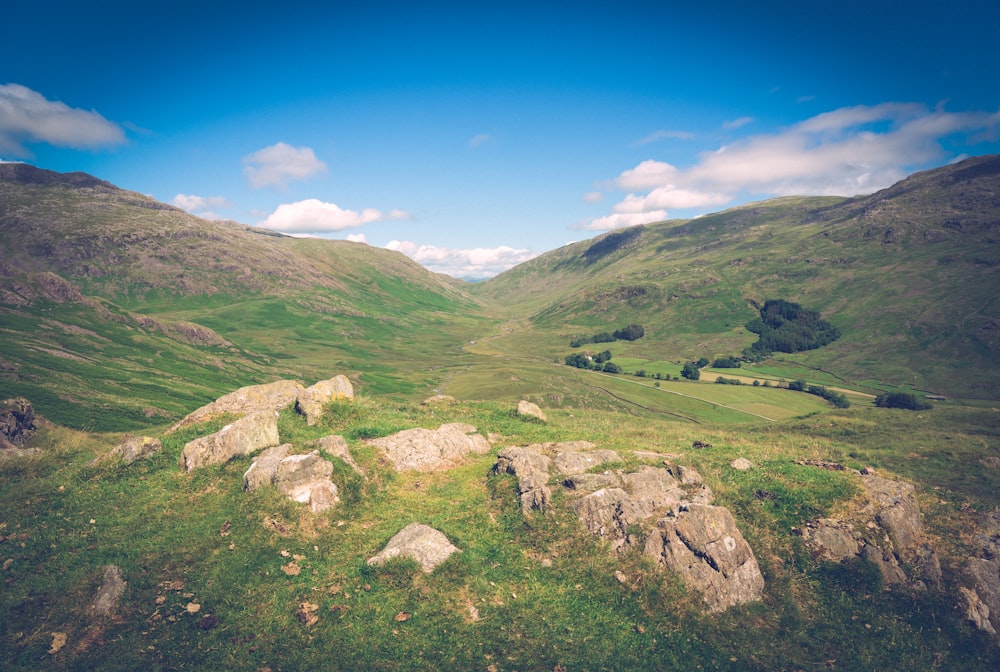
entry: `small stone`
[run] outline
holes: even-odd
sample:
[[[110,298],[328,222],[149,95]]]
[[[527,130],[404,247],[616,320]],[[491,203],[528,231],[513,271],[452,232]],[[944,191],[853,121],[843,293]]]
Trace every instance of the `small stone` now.
[[[51,633],[53,639],[48,653],[51,655],[58,653],[67,643],[67,637],[66,633],[58,632]]]
[[[733,460],[730,464],[731,467],[739,471],[745,471],[749,470],[753,468],[753,463],[747,459],[742,457]]]
[[[186,606],[186,612],[189,614],[195,614],[199,612],[201,608],[201,604],[190,602]]]

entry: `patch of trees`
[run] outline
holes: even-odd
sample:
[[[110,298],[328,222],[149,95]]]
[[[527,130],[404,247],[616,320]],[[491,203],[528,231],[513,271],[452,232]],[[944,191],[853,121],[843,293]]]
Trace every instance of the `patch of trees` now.
[[[712,363],[712,368],[740,368],[741,362],[738,358],[730,356],[716,358]]]
[[[897,392],[879,394],[875,400],[875,405],[884,408],[896,408],[910,410],[926,410],[932,408],[932,405],[919,399],[913,393]]]
[[[635,341],[644,336],[644,329],[642,325],[635,324],[631,324],[623,328],[617,330],[612,333],[605,332],[601,332],[588,337],[581,337],[570,342],[570,347],[576,348],[591,343],[607,343],[619,340]]]
[[[700,379],[700,369],[708,363],[707,359],[703,358],[695,362],[688,362],[682,367],[681,376],[686,379],[696,381]]]
[[[798,380],[788,383],[787,388],[790,390],[804,392],[818,396],[826,400],[837,408],[847,408],[851,405],[845,395],[834,390],[829,390],[823,386],[815,385],[807,385],[803,380]]]
[[[622,369],[616,364],[610,361],[612,355],[610,351],[604,351],[592,356],[580,353],[574,353],[567,356],[565,360],[565,365],[577,368],[599,371],[609,373],[622,373]]]
[[[749,361],[760,361],[767,358],[774,352],[791,353],[819,348],[832,342],[841,336],[837,327],[822,319],[818,312],[805,309],[796,303],[774,299],[766,301],[760,309],[760,316],[745,324],[746,329],[758,335],[758,341],[743,351],[743,357]]]

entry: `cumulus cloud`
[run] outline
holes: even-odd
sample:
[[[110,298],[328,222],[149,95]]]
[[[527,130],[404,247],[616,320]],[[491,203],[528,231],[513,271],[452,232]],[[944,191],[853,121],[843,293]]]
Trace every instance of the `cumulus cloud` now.
[[[280,142],[244,157],[243,161],[245,165],[244,172],[252,188],[261,188],[271,186],[285,188],[290,180],[303,180],[327,170],[326,164],[317,158],[313,150],[308,147],[294,147],[283,142]]]
[[[1000,112],[953,113],[914,103],[885,103],[880,105],[847,107],[820,114],[774,133],[753,135],[701,155],[694,165],[682,169],[665,162],[649,159],[621,173],[611,184],[628,194],[614,206],[613,213],[584,224],[581,229],[605,230],[665,219],[670,209],[690,209],[725,205],[741,198],[792,195],[854,195],[873,192],[896,182],[912,172],[948,158],[941,144],[945,140],[969,144],[996,137],[1000,130]]]
[[[346,238],[348,241],[367,244],[368,243],[367,238],[362,232],[357,234],[349,234]]]
[[[402,253],[432,271],[463,279],[478,280],[494,276],[536,256],[536,253],[526,249],[517,249],[509,247],[459,249],[420,244],[414,242],[393,240],[384,247]]]
[[[604,198],[604,194],[600,191],[592,191],[584,194],[583,198],[584,202],[591,203],[598,203],[603,202]]]
[[[340,208],[338,205],[314,199],[305,200],[281,205],[263,221],[259,225],[265,228],[288,233],[324,233],[359,227],[373,222],[408,218],[409,214],[401,210],[393,210],[388,213],[372,208],[366,208],[360,211]]]
[[[220,196],[206,197],[195,195],[177,194],[172,200],[172,204],[190,213],[206,219],[219,219],[220,217],[215,211],[216,209],[229,207],[230,203],[226,198]]]
[[[73,108],[61,102],[48,100],[41,94],[19,84],[0,85],[0,151],[14,156],[23,157],[32,155],[25,145],[32,143],[46,143],[54,146],[78,149],[95,149],[123,144],[126,137],[121,126],[109,121],[97,112]]]

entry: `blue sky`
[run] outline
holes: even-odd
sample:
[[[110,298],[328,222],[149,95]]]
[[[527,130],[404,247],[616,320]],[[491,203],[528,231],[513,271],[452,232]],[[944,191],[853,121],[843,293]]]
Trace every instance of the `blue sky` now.
[[[22,161],[57,171],[81,170],[205,217],[230,219],[293,233],[350,239],[399,250],[434,270],[469,279],[488,277],[537,254],[623,226],[712,212],[780,194],[868,194],[914,172],[968,156],[1000,152],[1000,6],[993,0],[860,0],[745,2],[392,2],[128,1],[0,3],[0,160]]]

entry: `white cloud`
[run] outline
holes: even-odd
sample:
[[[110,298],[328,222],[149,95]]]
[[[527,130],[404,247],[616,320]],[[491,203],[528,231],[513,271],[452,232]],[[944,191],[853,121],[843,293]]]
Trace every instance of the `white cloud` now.
[[[842,108],[818,115],[774,133],[753,135],[701,155],[693,166],[681,169],[663,161],[647,160],[621,173],[612,185],[628,193],[614,206],[612,214],[584,224],[583,229],[604,230],[665,219],[668,210],[721,206],[741,198],[789,195],[853,195],[872,192],[895,183],[912,172],[948,158],[941,144],[946,138],[971,144],[996,137],[1000,130],[1000,112],[952,113],[912,103],[886,103],[878,105]]]
[[[479,147],[485,143],[492,140],[492,135],[488,134],[478,134],[469,139],[467,144],[469,148],[475,149]]]
[[[222,218],[215,211],[216,209],[229,207],[231,203],[225,198],[220,196],[212,197],[206,197],[194,195],[177,194],[172,200],[172,204],[194,215],[207,219],[217,219]]]
[[[326,164],[318,159],[310,147],[294,147],[283,142],[280,142],[244,157],[243,161],[245,165],[244,172],[252,188],[261,188],[271,186],[285,188],[290,180],[303,180],[327,170]]]
[[[348,241],[367,244],[368,243],[367,238],[362,232],[357,234],[349,234],[346,238]]]
[[[432,271],[463,279],[478,280],[494,276],[536,256],[536,253],[526,249],[517,249],[509,247],[458,249],[419,244],[414,242],[393,240],[384,247],[402,253]]]
[[[39,142],[61,147],[77,149],[95,149],[123,144],[126,140],[123,129],[97,112],[73,108],[61,102],[48,100],[42,95],[24,86],[16,84],[0,85],[0,151],[19,157],[30,156],[30,151],[25,148],[24,144]]]
[[[693,133],[682,131],[660,129],[642,138],[635,143],[637,145],[644,145],[653,143],[665,139],[692,140],[696,137]]]
[[[753,117],[742,117],[729,121],[723,123],[723,128],[727,130],[734,130],[742,127],[751,123],[755,121]]]
[[[592,191],[584,194],[583,198],[584,202],[591,203],[598,203],[603,202],[604,198],[604,194],[600,191]]]
[[[333,203],[324,202],[317,199],[308,199],[301,201],[279,205],[274,212],[259,224],[261,227],[288,233],[316,233],[337,231],[352,228],[379,221],[408,218],[410,214],[400,210],[393,210],[387,214],[377,209],[369,208],[358,211],[343,209]]]

